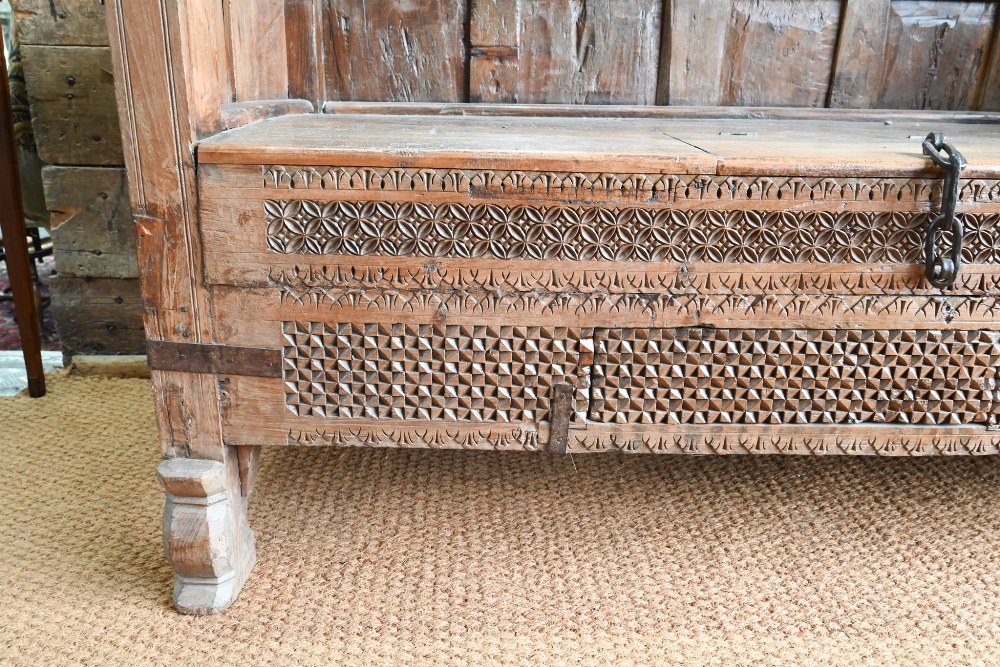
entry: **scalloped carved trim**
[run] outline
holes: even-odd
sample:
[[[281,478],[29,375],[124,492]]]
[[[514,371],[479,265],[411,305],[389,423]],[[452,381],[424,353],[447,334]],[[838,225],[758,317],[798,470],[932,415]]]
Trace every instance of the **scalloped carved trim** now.
[[[319,267],[272,268],[269,274],[269,284],[286,290],[294,299],[321,288],[328,290],[341,288],[413,290],[525,292],[539,290],[550,292],[600,292],[642,294],[694,294],[711,293],[725,295],[775,294],[940,295],[942,291],[929,285],[920,265],[911,274],[888,273],[837,272],[809,273],[790,271],[767,271],[752,268],[736,273],[692,273],[688,271],[570,270],[536,270],[479,268],[354,266],[330,265]],[[954,286],[945,289],[943,293],[968,292],[979,294],[994,294],[1000,292],[1000,274],[981,274],[964,271]]]
[[[471,194],[490,193],[539,194],[551,195],[563,192],[609,194],[667,202],[752,200],[777,201],[927,202],[940,195],[941,180],[933,178],[827,178],[599,173],[569,173],[490,170],[381,168],[377,167],[306,167],[273,165],[262,167],[264,189],[383,192],[445,192]],[[1000,202],[1000,180],[965,179],[961,181],[960,200],[965,201]]]

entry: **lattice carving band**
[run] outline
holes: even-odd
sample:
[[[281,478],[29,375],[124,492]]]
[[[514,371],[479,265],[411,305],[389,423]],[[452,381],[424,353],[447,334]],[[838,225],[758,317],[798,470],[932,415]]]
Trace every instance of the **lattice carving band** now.
[[[263,203],[269,249],[278,253],[363,256],[393,256],[563,260],[703,262],[920,263],[924,231],[929,213],[791,211],[685,210],[631,206],[564,206],[373,202],[351,201],[267,200]],[[964,260],[975,263],[1000,263],[1000,214],[965,214]]]

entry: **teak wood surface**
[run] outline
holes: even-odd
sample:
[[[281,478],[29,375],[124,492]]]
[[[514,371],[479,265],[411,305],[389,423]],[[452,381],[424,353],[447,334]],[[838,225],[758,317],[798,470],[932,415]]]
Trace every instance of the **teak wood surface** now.
[[[237,18],[229,6],[197,0],[117,0],[108,11],[149,338],[158,352],[153,380],[165,460],[159,471],[168,495],[165,529],[178,609],[194,613],[220,612],[236,597],[256,558],[246,512],[261,446],[372,446],[578,452],[901,455],[1000,454],[1000,125],[989,114],[694,110],[687,119],[672,111],[538,109],[536,114],[479,107],[401,108],[282,99],[292,90],[318,92],[307,79],[284,75],[304,54],[248,46],[287,40],[270,2],[256,0]],[[966,156],[957,210],[966,227],[961,274],[954,286],[939,291],[926,282],[922,252],[924,232],[941,205],[943,176],[920,149],[928,131],[943,131]],[[507,58],[527,42],[519,14],[490,28],[474,19],[473,68]],[[253,367],[263,359],[280,361],[280,375]],[[304,2],[286,5],[298,15],[316,18]],[[516,70],[486,69],[501,83]]]

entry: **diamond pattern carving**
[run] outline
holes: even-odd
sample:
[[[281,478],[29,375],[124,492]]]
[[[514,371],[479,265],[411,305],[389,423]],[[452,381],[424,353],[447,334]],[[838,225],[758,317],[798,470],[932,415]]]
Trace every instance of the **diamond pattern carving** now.
[[[625,328],[596,330],[590,420],[610,423],[725,424],[843,424],[869,422],[928,424],[956,424],[988,421],[996,418],[1000,367],[1000,333],[995,331],[708,329]]]
[[[374,419],[429,419],[516,422],[531,422],[547,420],[549,391],[554,382],[576,382],[581,335],[592,337],[592,331],[558,327],[468,326],[464,325],[284,322],[283,372],[287,405],[295,415],[337,418]]]
[[[601,423],[638,424],[843,424],[860,423],[943,424],[996,423],[1000,417],[1000,331],[834,330],[513,327],[515,326],[286,322],[283,326],[285,344],[283,357],[286,404],[295,415],[353,419],[416,419],[489,422],[535,422],[548,420],[550,388],[559,381],[577,385],[576,418]]]

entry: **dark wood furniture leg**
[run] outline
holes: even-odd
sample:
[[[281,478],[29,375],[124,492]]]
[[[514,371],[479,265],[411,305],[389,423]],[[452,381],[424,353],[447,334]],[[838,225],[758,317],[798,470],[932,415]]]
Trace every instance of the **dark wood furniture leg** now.
[[[17,151],[12,124],[12,114],[6,60],[0,56],[2,76],[0,83],[0,141],[3,156],[0,160],[0,223],[22,347],[28,379],[29,396],[38,397],[45,395],[45,384],[41,353],[41,338],[33,286],[18,168]]]

